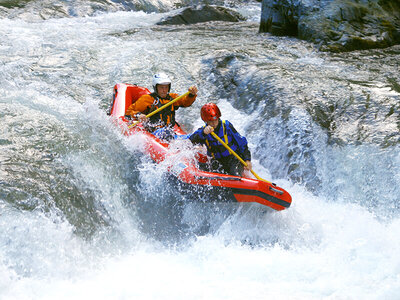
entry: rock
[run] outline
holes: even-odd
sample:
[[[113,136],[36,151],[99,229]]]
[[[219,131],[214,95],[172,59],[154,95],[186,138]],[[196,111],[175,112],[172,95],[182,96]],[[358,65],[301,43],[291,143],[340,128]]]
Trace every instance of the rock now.
[[[277,35],[294,36],[320,45],[320,50],[336,52],[388,47],[400,43],[400,1],[380,0],[302,0],[295,1],[291,0],[263,0],[260,27],[260,32],[267,32]]]
[[[193,7],[189,7],[182,9],[177,10],[176,14],[168,17],[164,19],[157,23],[157,25],[171,25],[192,24],[204,22],[214,21],[237,22],[245,19],[241,15],[233,10],[223,7],[217,6],[203,5],[205,6]]]

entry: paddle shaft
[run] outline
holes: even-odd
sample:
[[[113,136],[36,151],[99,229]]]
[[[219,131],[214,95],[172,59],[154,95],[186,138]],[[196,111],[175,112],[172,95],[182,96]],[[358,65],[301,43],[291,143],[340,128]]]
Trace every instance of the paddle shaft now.
[[[184,94],[180,96],[179,96],[171,101],[162,106],[154,111],[146,115],[147,119],[148,118],[152,116],[162,110],[171,105],[177,101],[190,94],[190,92],[189,91]],[[131,128],[137,125],[137,124],[141,122],[139,121],[136,122],[128,126],[128,128]]]
[[[229,150],[229,152],[235,156],[243,165],[247,167],[247,163],[237,154],[217,135],[213,132],[211,132],[211,135],[219,141],[225,148]],[[264,181],[270,183],[269,181],[265,180],[260,177],[251,169],[251,173],[259,180]]]

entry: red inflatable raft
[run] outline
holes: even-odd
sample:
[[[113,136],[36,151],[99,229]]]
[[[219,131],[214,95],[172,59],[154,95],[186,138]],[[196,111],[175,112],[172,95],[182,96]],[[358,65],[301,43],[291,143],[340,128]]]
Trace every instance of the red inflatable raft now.
[[[220,173],[207,172],[199,169],[195,161],[188,159],[179,161],[177,166],[173,167],[171,171],[178,179],[180,190],[193,194],[194,197],[203,198],[204,195],[217,195],[210,200],[227,202],[231,201],[238,202],[256,202],[267,206],[277,210],[284,210],[290,206],[292,199],[288,192],[272,183],[250,178],[239,177]],[[125,135],[130,136],[140,136],[140,140],[144,145],[144,152],[150,156],[157,163],[164,161],[170,154],[169,143],[156,137],[152,134],[145,130],[141,124],[131,127],[128,126],[134,122],[125,118],[125,113],[130,104],[137,100],[140,96],[150,93],[148,89],[139,86],[127,84],[116,84],[114,88],[114,94],[109,113]],[[207,161],[207,156],[198,152],[195,156],[198,161],[203,163]],[[179,135],[186,134],[179,126],[175,126],[174,131]]]

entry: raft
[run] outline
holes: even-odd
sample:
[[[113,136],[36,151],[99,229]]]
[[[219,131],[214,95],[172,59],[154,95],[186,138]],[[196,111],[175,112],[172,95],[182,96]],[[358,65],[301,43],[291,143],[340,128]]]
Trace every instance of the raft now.
[[[292,201],[291,195],[282,188],[273,183],[252,178],[241,177],[220,173],[210,172],[201,170],[199,166],[207,162],[208,158],[204,153],[196,152],[193,159],[187,159],[179,160],[176,165],[169,168],[171,173],[176,177],[180,191],[190,194],[192,198],[203,199],[207,198],[211,201],[232,202],[255,202],[269,207],[275,210],[280,211],[289,207]],[[176,151],[170,151],[170,146],[169,142],[158,138],[144,128],[141,123],[131,127],[129,126],[137,120],[132,120],[125,115],[127,108],[141,96],[150,92],[147,88],[135,85],[119,83],[114,86],[113,97],[109,109],[108,114],[124,135],[135,138],[140,138],[140,142],[145,145],[141,148],[143,152],[151,157],[154,162],[158,163],[162,162],[171,155],[176,155]],[[182,135],[186,134],[180,126],[175,125],[174,132],[178,135]]]

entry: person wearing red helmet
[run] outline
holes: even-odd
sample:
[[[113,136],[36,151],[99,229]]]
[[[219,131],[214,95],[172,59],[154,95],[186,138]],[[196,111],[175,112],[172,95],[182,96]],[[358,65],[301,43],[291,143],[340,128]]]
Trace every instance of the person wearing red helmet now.
[[[206,103],[201,109],[201,118],[206,124],[206,125],[198,129],[188,137],[193,142],[191,143],[205,145],[207,148],[207,154],[212,157],[213,168],[218,168],[215,162],[218,162],[223,171],[231,175],[242,176],[243,174],[244,167],[241,162],[213,137],[210,133],[213,132],[219,137],[235,152],[247,163],[246,170],[251,170],[252,166],[251,161],[251,154],[248,148],[247,139],[239,134],[231,123],[226,120],[221,120],[221,113],[219,107],[214,103]]]
[[[196,98],[198,90],[196,86],[192,86],[187,90],[191,93],[163,110],[149,118],[145,116],[179,96],[177,93],[170,93],[171,85],[171,79],[164,73],[158,73],[153,76],[152,81],[154,92],[150,94],[142,95],[137,101],[130,105],[127,110],[126,114],[136,118],[142,122],[147,121],[146,128],[152,132],[158,128],[168,127],[172,127],[176,124],[175,117],[175,111],[180,107],[187,107],[192,105]]]

